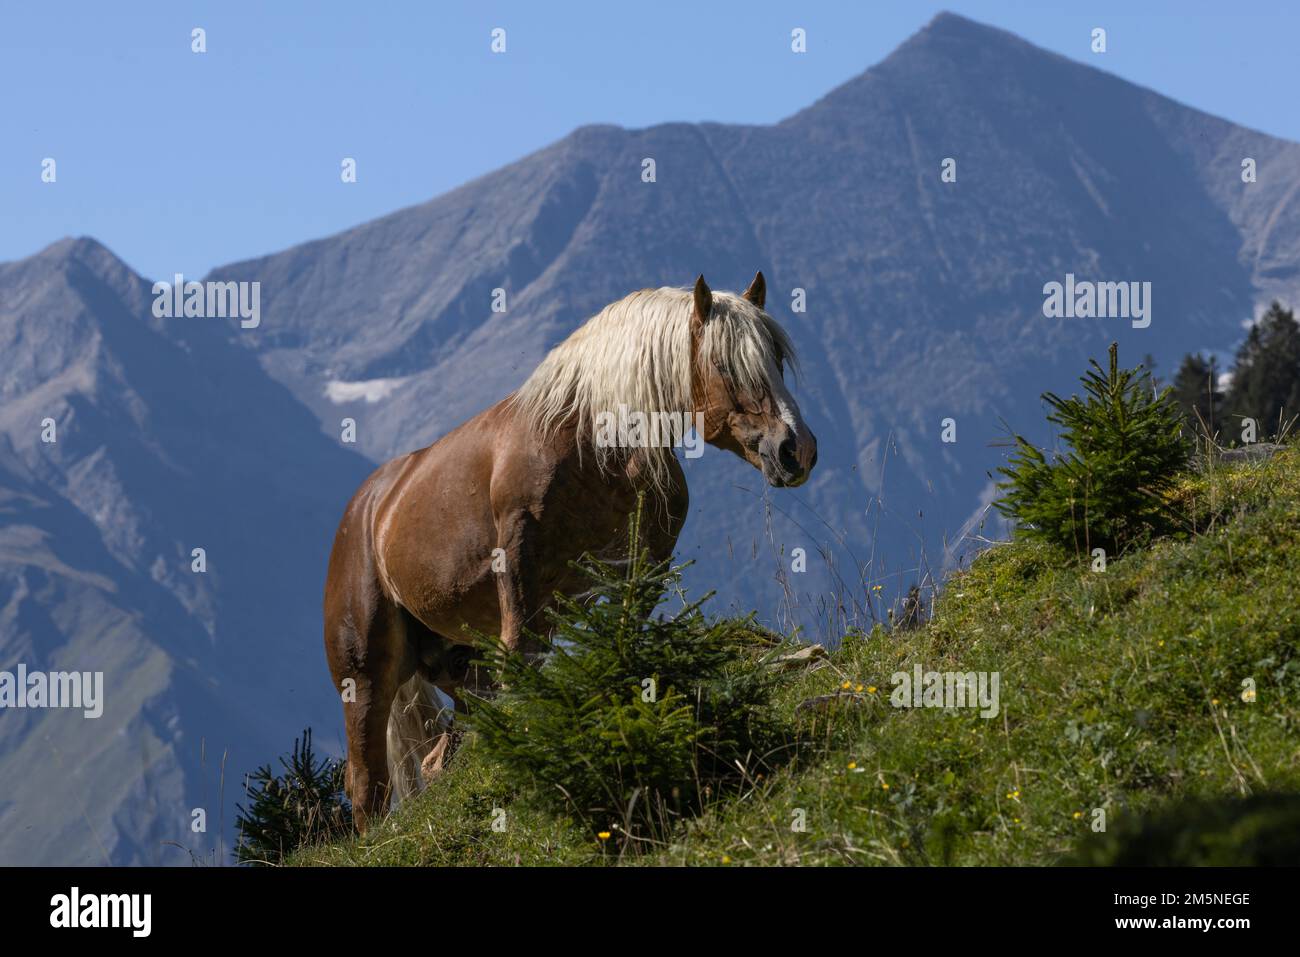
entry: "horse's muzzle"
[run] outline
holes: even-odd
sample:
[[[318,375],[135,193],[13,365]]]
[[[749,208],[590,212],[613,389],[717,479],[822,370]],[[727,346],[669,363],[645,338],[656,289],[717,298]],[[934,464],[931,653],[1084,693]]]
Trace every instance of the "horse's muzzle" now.
[[[809,431],[802,443],[792,434],[782,441],[773,453],[765,451],[760,452],[764,476],[773,487],[798,487],[806,482],[817,460],[817,447],[815,438]]]

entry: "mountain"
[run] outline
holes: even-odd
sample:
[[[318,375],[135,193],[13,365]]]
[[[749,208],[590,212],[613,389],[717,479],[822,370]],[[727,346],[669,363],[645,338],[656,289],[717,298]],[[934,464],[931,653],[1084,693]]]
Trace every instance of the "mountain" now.
[[[193,808],[222,808],[227,832],[242,773],[286,750],[299,728],[311,724],[322,747],[341,739],[342,727],[320,648],[319,598],[328,546],[344,502],[373,463],[426,444],[515,388],[552,346],[607,303],[643,286],[688,284],[702,271],[715,288],[741,289],[760,267],[768,277],[768,308],[787,327],[803,359],[795,394],[819,441],[819,468],[805,488],[771,491],[751,468],[723,452],[686,462],[693,510],[680,546],[694,593],[716,587],[715,611],[756,609],[770,624],[833,640],[851,618],[883,617],[885,601],[917,580],[932,580],[998,529],[982,526],[1006,426],[1046,442],[1039,392],[1064,389],[1116,338],[1126,365],[1152,354],[1167,374],[1188,349],[1229,349],[1268,299],[1300,300],[1300,146],[1231,124],[964,18],[943,14],[873,68],[777,125],[667,124],[637,131],[594,125],[429,202],[273,255],[218,268],[207,278],[261,282],[261,325],[250,330],[233,320],[152,318],[150,285],[92,240],[68,240],[0,271],[0,666],[101,668],[107,676],[104,717],[16,710],[1,715],[0,862],[167,862],[216,845],[216,822],[201,836],[188,830]],[[1086,281],[1151,282],[1151,325],[1135,329],[1127,319],[1045,318],[1044,285],[1070,275]],[[341,418],[356,419],[360,456],[338,442]],[[190,572],[192,548],[206,548],[208,572]],[[791,572],[791,549],[807,551],[808,571]],[[44,418],[57,421],[58,443],[40,441]],[[1257,182],[1241,181],[1244,158],[1256,161]],[[227,752],[224,803],[218,803],[221,756]],[[655,159],[655,182],[642,182],[643,159]],[[942,442],[943,420],[955,420],[956,442]],[[496,288],[506,290],[506,312],[491,310]],[[946,159],[955,160],[956,182],[941,178]],[[808,309],[791,310],[798,289]]]
[[[823,449],[817,475],[804,491],[770,494],[753,473],[721,453],[692,464],[692,510],[681,552],[699,561],[695,582],[720,589],[724,602],[814,627],[819,594],[837,583],[861,597],[858,569],[891,592],[959,558],[961,534],[978,530],[1007,425],[1045,440],[1038,396],[1045,388],[1065,389],[1113,337],[1130,365],[1151,353],[1168,373],[1188,348],[1229,349],[1266,299],[1300,293],[1300,146],[1246,130],[969,20],[944,13],[879,64],[785,121],[769,126],[667,124],[640,131],[594,125],[445,195],[332,237],[214,271],[214,278],[262,281],[265,320],[256,332],[236,336],[334,432],[342,414],[358,419],[361,448],[376,461],[422,446],[515,388],[550,347],[605,304],[639,287],[686,284],[702,271],[715,287],[742,288],[758,267],[767,274],[770,308],[789,328],[804,362],[796,393]],[[1069,274],[1092,281],[1151,282],[1152,322],[1139,330],[1124,319],[1045,319],[1043,287]],[[792,596],[773,581],[789,568],[777,555],[796,547],[829,553],[838,571],[790,576]],[[1257,163],[1257,183],[1240,179],[1245,156]],[[642,182],[642,159],[655,159],[657,182]],[[807,312],[791,313],[794,289],[806,290]],[[946,418],[956,420],[956,443],[940,441]],[[506,290],[507,311],[491,311],[495,288]],[[956,160],[956,182],[940,177],[947,158]]]
[[[303,726],[332,727],[340,711],[322,659],[318,609],[326,555],[342,505],[371,466],[320,433],[315,420],[280,386],[262,373],[252,354],[232,346],[208,319],[154,320],[150,286],[94,240],[68,240],[22,262],[0,265],[0,370],[0,669],[103,671],[103,714],[89,719],[79,710],[6,710],[0,720],[0,863],[186,863],[190,858],[174,842],[202,857],[216,847],[223,822],[227,836],[244,773],[279,754]],[[193,548],[205,549],[206,572],[192,571]],[[191,829],[195,808],[207,813],[205,834]],[[53,442],[42,441],[48,419],[54,422]]]

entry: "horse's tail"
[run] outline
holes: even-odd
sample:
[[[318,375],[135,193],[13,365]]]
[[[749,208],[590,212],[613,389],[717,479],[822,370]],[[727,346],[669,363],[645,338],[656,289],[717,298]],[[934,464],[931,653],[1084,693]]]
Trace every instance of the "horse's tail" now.
[[[453,716],[453,710],[442,706],[436,687],[417,673],[399,687],[392,704],[386,734],[390,791],[390,806],[394,808],[403,800],[423,789],[425,782],[423,765],[441,734],[447,730]]]

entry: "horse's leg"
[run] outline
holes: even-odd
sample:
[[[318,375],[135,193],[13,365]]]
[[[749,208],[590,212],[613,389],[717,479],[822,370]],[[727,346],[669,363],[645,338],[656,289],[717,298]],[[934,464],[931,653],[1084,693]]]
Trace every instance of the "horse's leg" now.
[[[358,829],[364,832],[373,820],[383,815],[389,803],[390,789],[386,736],[393,697],[401,683],[390,671],[381,670],[376,673],[360,673],[357,678],[356,702],[345,706],[345,722],[348,740],[348,769],[350,781],[349,794],[353,803],[354,816]]]
[[[361,594],[346,595],[326,607],[327,650],[332,676],[341,698],[347,738],[347,792],[353,806],[354,819],[359,830],[364,831],[374,819],[382,815],[388,805],[390,785],[387,755],[387,728],[393,700],[399,686],[413,673],[400,610],[374,589],[363,589]]]
[[[470,646],[447,643],[438,659],[437,674],[427,674],[428,679],[453,702],[453,713],[433,743],[421,766],[422,779],[427,783],[444,769],[453,756],[464,734],[456,725],[456,716],[468,713],[466,690],[471,694],[480,695],[488,694],[492,686],[491,677],[485,668],[472,664],[476,654]]]
[[[497,573],[497,587],[500,610],[500,641],[510,652],[521,651],[527,653],[536,649],[524,647],[524,628],[537,626],[532,618],[539,610],[536,582],[538,578],[535,549],[537,531],[535,518],[525,509],[517,508],[497,515],[497,546],[504,552],[505,570]]]

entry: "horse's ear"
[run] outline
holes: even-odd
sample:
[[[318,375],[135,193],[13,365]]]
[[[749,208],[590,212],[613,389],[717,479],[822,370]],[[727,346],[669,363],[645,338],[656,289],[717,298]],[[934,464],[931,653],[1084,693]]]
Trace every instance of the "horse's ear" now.
[[[765,305],[766,288],[765,279],[761,271],[757,271],[755,276],[750,285],[743,294],[743,298],[755,305],[760,309],[763,309]]]
[[[693,297],[695,315],[699,322],[706,322],[711,314],[712,304],[712,293],[701,273],[694,286]]]

